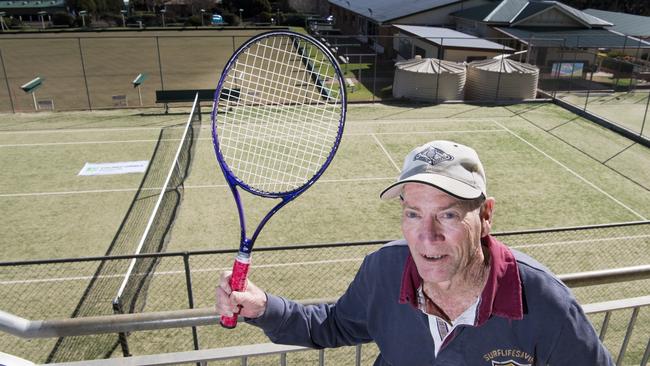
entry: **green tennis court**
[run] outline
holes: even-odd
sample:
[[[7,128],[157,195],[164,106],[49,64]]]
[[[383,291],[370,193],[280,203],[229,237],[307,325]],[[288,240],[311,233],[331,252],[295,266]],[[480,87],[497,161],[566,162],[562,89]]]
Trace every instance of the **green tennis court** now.
[[[280,211],[265,228],[255,246],[260,247],[394,239],[400,236],[398,203],[378,200],[379,192],[397,176],[404,156],[415,146],[434,139],[449,139],[474,147],[482,158],[488,175],[488,191],[497,201],[494,230],[498,232],[542,228],[551,228],[647,220],[650,216],[650,150],[549,103],[496,106],[449,104],[435,106],[363,104],[349,105],[345,134],[338,153],[328,171],[310,190]],[[2,115],[0,122],[0,200],[3,210],[0,248],[2,261],[93,256],[104,255],[143,179],[142,173],[93,176],[77,175],[85,164],[150,160],[159,143],[176,150],[188,109],[173,109],[171,114],[163,115],[153,110],[132,110]],[[204,118],[182,203],[166,250],[170,252],[237,248],[240,232],[235,205],[216,163],[210,133],[209,106],[203,106]],[[344,249],[292,252],[282,257],[258,254],[250,277],[272,291],[299,298],[333,297],[340,293],[367,251],[377,249],[377,245]],[[642,264],[650,262],[650,232],[615,232],[588,239],[577,233],[554,239],[503,237],[505,242],[537,257],[559,274]],[[42,299],[33,282],[37,280],[50,287],[65,286],[72,291],[63,309],[73,307],[93,270],[70,267],[63,272],[28,274],[18,281],[2,278],[2,294],[20,294],[31,307],[22,315],[36,318],[47,313],[56,299]],[[161,260],[149,290],[146,311],[186,308],[186,295],[182,291],[183,276],[177,261]],[[197,258],[192,265],[196,307],[212,306],[212,290],[220,271],[231,266],[232,256]],[[188,349],[189,329],[137,333],[131,336],[135,354]],[[621,290],[600,293],[577,291],[582,302],[639,296],[640,287],[632,284]],[[252,227],[272,203],[246,197],[244,204]],[[205,327],[198,330],[207,339],[202,346],[226,346],[222,330]],[[264,341],[254,330],[242,326],[240,331],[253,342]],[[140,190],[156,196],[162,187],[145,186]],[[37,340],[45,350],[54,340]],[[173,131],[160,142],[161,129]],[[48,312],[55,317],[70,316],[63,312]],[[164,154],[169,163],[159,166],[170,167],[172,156]],[[28,348],[28,341],[18,341],[23,347]],[[167,168],[152,173],[167,174]],[[633,247],[627,239],[635,238]]]

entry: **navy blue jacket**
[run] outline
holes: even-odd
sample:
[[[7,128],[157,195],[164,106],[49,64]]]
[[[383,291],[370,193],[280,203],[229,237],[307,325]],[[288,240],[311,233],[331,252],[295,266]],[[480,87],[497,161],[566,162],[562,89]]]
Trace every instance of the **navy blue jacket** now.
[[[481,243],[489,249],[491,265],[487,282],[480,299],[475,326],[459,326],[447,337],[436,358],[427,315],[417,308],[415,292],[420,280],[406,244],[403,240],[388,244],[365,258],[355,278],[343,296],[333,305],[304,306],[280,297],[269,294],[266,312],[259,318],[247,320],[251,324],[261,327],[273,342],[321,348],[360,344],[375,341],[381,351],[374,365],[466,365],[470,366],[495,365],[553,365],[590,366],[613,365],[611,357],[599,340],[593,328],[568,288],[540,264],[524,254],[511,250],[489,235]]]

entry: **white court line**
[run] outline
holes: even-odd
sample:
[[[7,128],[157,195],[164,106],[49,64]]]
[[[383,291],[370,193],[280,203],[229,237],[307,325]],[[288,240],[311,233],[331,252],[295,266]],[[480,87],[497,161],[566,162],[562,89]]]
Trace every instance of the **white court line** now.
[[[159,131],[163,128],[183,128],[182,126],[170,125],[160,125],[162,126],[146,127],[126,127],[104,128],[97,128],[75,129],[51,129],[33,130],[11,131],[0,131],[0,135],[19,134],[41,134],[64,133],[76,133],[99,132],[120,132],[144,130],[155,130]]]
[[[457,119],[442,118],[436,119],[384,119],[362,120],[354,119],[349,121],[349,123],[354,124],[375,124],[416,123],[429,123],[434,124],[446,122],[453,123],[476,122],[487,122],[491,123],[494,119],[493,117],[487,117],[485,118]]]
[[[611,195],[602,189],[586,179],[573,170],[556,159],[552,157],[539,148],[534,145],[522,137],[518,135],[506,127],[495,120],[493,122],[501,127],[520,140],[534,149],[538,152],[558,165],[591,187],[605,196],[630,212],[638,217],[642,220],[648,220],[644,216],[640,214]]]
[[[392,158],[386,149],[376,136],[375,134],[370,135],[372,136],[381,149],[398,172],[400,172],[400,168],[399,167]]]
[[[94,276],[76,276],[72,277],[65,277],[40,279],[22,280],[0,281],[0,285],[30,284],[37,283],[63,282],[72,281],[91,280]],[[313,265],[362,261],[364,258],[348,258],[346,259],[340,259],[302,262],[272,264],[260,265],[255,265],[255,268],[272,268],[296,266],[307,265]],[[209,272],[219,272],[231,270],[232,266],[229,267],[200,269],[192,271],[191,274]],[[153,273],[155,276],[162,275],[174,275],[185,274],[185,270],[179,270],[175,271],[162,271]],[[104,275],[98,276],[96,277],[102,279],[109,278],[123,278],[125,274],[116,274],[112,275]],[[136,275],[143,275],[141,272]]]
[[[125,188],[123,189],[94,190],[70,191],[40,192],[26,193],[22,193],[0,194],[0,197],[4,198],[21,197],[39,196],[60,195],[88,194],[105,193],[127,192],[138,191],[138,188]],[[142,188],[142,191],[160,191],[163,187],[155,187],[153,188]]]
[[[627,236],[607,238],[587,239],[562,241],[545,243],[528,244],[522,245],[508,246],[511,248],[517,249],[524,248],[548,247],[561,245],[582,244],[589,243],[604,242],[622,240],[639,239],[650,238],[650,235],[636,235],[634,236]]]
[[[345,134],[345,136],[356,136],[379,135],[403,135],[426,134],[454,133],[496,133],[494,132],[503,133],[507,131],[501,130],[490,129],[488,130],[446,130],[442,132],[440,131],[419,131],[397,132],[359,132],[357,133],[353,132]]]
[[[320,183],[356,183],[378,181],[395,180],[395,177],[369,177],[367,178],[341,179],[321,179],[317,181]],[[226,184],[215,184],[213,185],[185,185],[184,188],[187,189],[194,189],[217,188],[223,188],[229,186]]]
[[[519,249],[576,244],[586,244],[601,243],[613,241],[649,238],[650,235],[637,235],[633,236],[625,236],[606,238],[588,239],[552,242],[546,243],[540,243],[512,246],[509,248]],[[298,262],[289,262],[274,264],[255,265],[255,268],[273,268],[314,265],[354,262],[360,262],[364,258],[352,258]],[[90,280],[94,276],[75,276],[71,277],[65,277],[40,279],[20,280],[0,281],[0,285],[9,285],[42,283]],[[225,267],[221,268],[208,268],[192,270],[191,274],[211,272],[219,272],[231,270],[233,267]],[[183,275],[186,273],[182,270],[164,271],[155,272],[153,276],[174,275]],[[122,278],[124,274],[116,274],[114,275],[104,275],[96,277],[101,279],[110,278]]]
[[[0,144],[0,148],[5,147],[31,147],[48,146],[71,145],[78,145],[101,144],[131,143],[157,142],[160,141],[180,141],[180,139],[143,139],[139,140],[119,140],[97,141],[88,141],[66,142],[40,143],[11,144]]]
[[[0,148],[15,147],[30,147],[53,146],[85,145],[100,144],[138,143],[148,143],[160,141],[171,142],[176,142],[180,141],[180,138],[175,138],[171,139],[164,139],[160,140],[156,139],[120,140],[113,140],[81,141],[59,142],[30,143],[12,144],[0,144]],[[433,131],[410,131],[408,132],[358,132],[345,133],[345,136],[370,136],[374,134],[377,135],[402,135],[427,134],[436,133]],[[498,130],[491,129],[487,130],[463,130],[443,131],[446,133],[484,133],[505,132],[502,130]],[[211,141],[212,137],[206,137],[204,138],[197,138],[196,141]]]
[[[122,189],[91,190],[73,191],[64,191],[44,192],[20,193],[0,194],[0,198],[24,197],[37,196],[60,195],[89,194],[106,193],[127,192],[138,191],[138,188],[126,188]],[[368,178],[340,179],[322,179],[318,181],[321,183],[347,183],[364,182],[377,181],[394,180],[396,177],[383,177],[375,178],[372,177]],[[225,184],[201,185],[184,185],[184,189],[194,189],[219,188],[228,187],[228,185],[224,183]],[[143,188],[142,191],[160,191],[163,187],[153,187],[151,188]]]

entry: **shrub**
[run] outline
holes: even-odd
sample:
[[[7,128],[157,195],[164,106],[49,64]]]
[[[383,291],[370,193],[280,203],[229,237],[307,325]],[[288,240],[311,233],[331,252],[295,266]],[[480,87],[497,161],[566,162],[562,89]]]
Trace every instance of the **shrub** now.
[[[192,26],[200,26],[202,25],[201,16],[199,15],[195,15],[190,17],[185,21],[185,25]],[[207,20],[208,22],[210,21],[208,20]]]
[[[304,14],[296,13],[289,13],[291,14],[286,14],[283,18],[282,25],[295,26],[297,26],[304,27],[306,23],[306,17]]]
[[[52,15],[52,24],[56,26],[68,26],[68,27],[72,26],[75,22],[75,21],[74,17],[69,14],[65,12],[58,12]]]

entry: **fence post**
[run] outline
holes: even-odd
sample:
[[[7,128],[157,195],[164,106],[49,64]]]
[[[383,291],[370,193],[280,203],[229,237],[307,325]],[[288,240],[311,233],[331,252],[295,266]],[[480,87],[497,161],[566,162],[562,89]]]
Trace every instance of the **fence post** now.
[[[164,81],[162,67],[161,56],[159,42],[159,36],[155,36],[157,53],[158,62],[161,88],[163,90],[165,89],[164,85]]]
[[[619,61],[617,62],[618,66],[618,73],[615,79],[615,82],[613,88],[615,93],[616,91],[617,93],[618,86],[620,79],[621,72],[623,61]],[[627,49],[627,44],[628,36],[626,35],[624,40],[623,51],[623,55],[625,55],[626,47]]]
[[[378,61],[377,52],[375,49],[374,60],[374,65],[373,70],[374,68],[373,83],[372,102],[375,103],[376,94],[377,90],[376,89],[377,75]]]
[[[160,79],[161,86],[161,90],[165,90],[164,84],[164,80],[163,75],[161,57],[160,53],[159,40],[159,36],[155,36],[158,62]],[[166,103],[165,102],[164,107],[165,113],[168,113],[168,104]]]
[[[643,118],[643,120],[639,134],[641,136],[643,136],[644,126],[645,128],[645,123],[647,119],[647,116],[650,103],[650,92],[647,97],[646,106]]]
[[[499,99],[500,86],[502,73],[503,73],[504,64],[505,56],[504,58],[505,52],[505,45],[504,43],[501,56],[500,61],[500,65],[499,72],[497,80],[497,84],[495,94],[495,101],[496,103]]]
[[[587,90],[586,99],[585,97],[585,102],[583,110],[584,111],[586,112],[588,107],[588,101],[590,97],[590,93],[591,89],[593,86],[593,80],[594,74],[596,71],[596,67],[597,66],[593,65],[591,67],[591,74]]]
[[[8,80],[8,76],[6,71],[5,64],[1,48],[0,51],[0,62],[1,62],[4,75],[8,94],[12,110],[12,113],[15,113],[15,107],[11,93],[10,85]]]
[[[630,81],[628,92],[632,91],[633,89],[636,90],[637,79],[636,75],[634,71],[634,65],[633,67],[632,74],[632,78]],[[633,64],[637,65],[635,64],[638,62],[640,49],[641,49],[641,42],[637,40],[638,45],[637,48],[634,59]]]
[[[189,252],[185,251],[183,254],[183,258],[185,275],[189,309],[193,309],[194,307],[193,295],[192,286],[191,274],[189,262]],[[192,333],[194,348],[195,350],[199,350],[199,345],[197,329],[193,325],[192,329]],[[198,363],[197,366],[201,366]]]
[[[442,59],[444,56],[444,39],[442,36],[440,39],[440,46],[438,54],[438,71],[436,81],[436,86],[435,99],[434,103],[440,103],[439,98],[439,82],[442,75],[441,68],[441,63]]]
[[[77,37],[81,63],[83,76],[85,85],[88,104],[89,110],[92,111],[91,99],[90,98],[88,83],[85,68],[85,63],[82,50],[81,41],[81,37]]]
[[[580,45],[580,36],[576,36],[576,45],[574,49],[573,48],[574,57],[573,62],[571,66],[571,73],[569,79],[568,93],[572,93],[574,89],[574,81],[573,81],[576,63],[577,61],[578,52]]]

